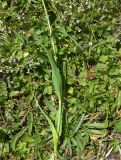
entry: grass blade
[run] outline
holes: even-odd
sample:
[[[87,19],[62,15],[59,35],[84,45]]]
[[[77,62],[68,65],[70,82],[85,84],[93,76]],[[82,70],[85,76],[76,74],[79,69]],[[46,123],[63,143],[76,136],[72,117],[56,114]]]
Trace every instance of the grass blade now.
[[[73,131],[73,135],[75,135],[78,131],[81,125],[85,119],[85,114],[83,114],[77,125],[74,129]]]
[[[17,141],[19,140],[26,130],[27,130],[28,126],[24,128],[15,136],[15,137],[12,141],[11,146],[14,151],[15,151]]]

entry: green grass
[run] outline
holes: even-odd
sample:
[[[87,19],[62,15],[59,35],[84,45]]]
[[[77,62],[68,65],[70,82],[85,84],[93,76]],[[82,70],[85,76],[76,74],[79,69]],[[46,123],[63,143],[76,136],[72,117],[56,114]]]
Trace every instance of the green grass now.
[[[0,3],[0,159],[25,160],[79,160],[103,160],[114,159],[119,160],[121,156],[121,43],[121,34],[120,30],[121,18],[121,6],[119,0],[97,1],[93,0],[83,1],[79,1],[75,0],[71,1],[64,1],[58,0],[54,1],[42,0],[2,1]]]

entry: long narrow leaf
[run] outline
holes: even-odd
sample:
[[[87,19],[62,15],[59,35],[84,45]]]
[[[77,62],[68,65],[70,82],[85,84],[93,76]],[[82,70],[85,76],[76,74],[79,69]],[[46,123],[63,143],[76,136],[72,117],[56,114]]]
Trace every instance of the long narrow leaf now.
[[[51,65],[52,71],[52,79],[55,90],[59,100],[61,100],[62,92],[62,81],[60,73],[58,68],[57,67],[55,62],[51,54],[49,52],[48,57]]]
[[[54,152],[57,153],[57,149],[58,137],[56,130],[53,123],[49,117],[40,106],[37,99],[35,97],[36,106],[39,107],[39,108],[47,120],[50,126],[50,127],[53,137],[54,148]]]
[[[85,114],[82,114],[82,116],[77,125],[77,127],[76,125],[73,131],[73,135],[77,133],[84,120],[85,116]]]
[[[41,42],[42,49],[43,48],[47,54],[49,61],[51,65],[52,71],[52,79],[54,87],[55,90],[59,100],[61,100],[62,96],[62,81],[60,72],[58,67],[57,66],[55,61],[51,54]]]
[[[14,139],[12,141],[11,146],[14,151],[15,151],[17,141],[18,141],[25,132],[27,130],[28,126],[24,128],[14,137]]]

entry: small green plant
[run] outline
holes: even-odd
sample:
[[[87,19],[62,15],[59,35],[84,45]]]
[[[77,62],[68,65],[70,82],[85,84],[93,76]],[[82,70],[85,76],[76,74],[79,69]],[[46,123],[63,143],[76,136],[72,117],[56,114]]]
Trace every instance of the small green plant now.
[[[55,156],[53,157],[57,157],[57,147],[59,140],[60,135],[61,137],[62,129],[62,125],[63,109],[63,98],[61,97],[63,97],[62,93],[63,95],[62,86],[62,78],[60,73],[59,68],[58,68],[53,56],[51,52],[47,50],[43,44],[41,44],[42,47],[46,53],[48,57],[49,61],[51,65],[52,75],[52,80],[55,91],[58,98],[58,109],[56,115],[55,124],[53,124],[53,122],[51,120],[42,109],[38,103],[36,99],[36,101],[37,107],[38,105],[40,109],[45,116],[48,121],[49,124],[52,132],[53,138],[54,150],[54,154]],[[56,55],[55,51],[55,47],[56,48],[53,40],[51,24],[50,23],[49,18],[45,4],[44,0],[42,0],[42,2],[45,12],[48,24],[48,27],[50,32],[50,36],[51,44],[53,48],[53,51]],[[49,104],[48,102],[47,104],[47,100],[45,101],[47,106],[50,107]]]

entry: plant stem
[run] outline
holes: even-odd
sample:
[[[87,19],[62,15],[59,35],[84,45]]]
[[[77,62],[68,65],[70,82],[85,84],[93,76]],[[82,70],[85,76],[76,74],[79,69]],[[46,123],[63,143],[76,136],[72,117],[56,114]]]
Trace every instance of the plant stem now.
[[[57,130],[58,136],[61,136],[62,130],[62,100],[59,100],[59,106],[58,113],[58,117]]]
[[[44,0],[42,0],[42,2],[44,9],[47,21],[49,29],[50,39],[53,49],[53,52],[56,53],[56,49],[52,35],[52,30],[50,22],[48,13],[47,12],[47,8],[46,8]]]

